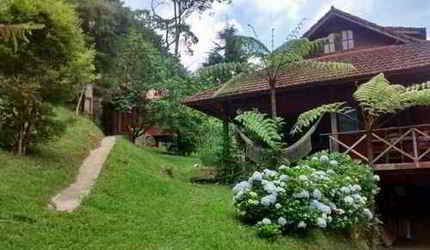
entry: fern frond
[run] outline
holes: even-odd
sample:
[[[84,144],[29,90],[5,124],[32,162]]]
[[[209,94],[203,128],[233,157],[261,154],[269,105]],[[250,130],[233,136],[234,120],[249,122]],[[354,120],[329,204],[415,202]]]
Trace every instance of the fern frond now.
[[[414,84],[406,88],[406,91],[416,91],[421,90],[430,89],[430,81],[426,82],[418,84]]]
[[[16,51],[18,46],[17,43],[18,40],[24,40],[25,42],[29,42],[27,36],[32,34],[30,33],[34,30],[43,29],[44,25],[40,24],[28,23],[24,23],[22,24],[0,24],[0,39],[3,40],[9,41],[13,41],[15,50]]]
[[[281,118],[274,120],[270,118],[265,114],[260,113],[255,111],[246,111],[236,117],[235,120],[241,124],[244,129],[245,134],[254,139],[256,143],[262,146],[270,147],[271,149],[278,150],[280,149],[282,145],[281,141],[282,137],[279,132],[283,122]]]
[[[385,79],[384,75],[382,73],[372,78],[370,81],[359,86],[357,90],[353,95],[358,102],[362,109],[370,115],[375,116],[380,116],[381,114],[394,113],[405,108],[405,101],[403,96],[402,98],[402,93],[406,90],[403,86],[399,85],[391,85],[389,81]]]
[[[291,132],[291,134],[295,134],[300,133],[302,132],[304,128],[308,127],[325,114],[328,113],[345,113],[351,109],[349,107],[345,107],[345,102],[336,102],[338,103],[326,104],[318,107],[305,112],[301,114],[298,118],[298,119]]]

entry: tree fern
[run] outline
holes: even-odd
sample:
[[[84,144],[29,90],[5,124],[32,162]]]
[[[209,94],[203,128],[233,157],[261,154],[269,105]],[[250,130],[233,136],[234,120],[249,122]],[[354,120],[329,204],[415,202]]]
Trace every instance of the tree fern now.
[[[405,87],[398,85],[393,85],[386,79],[382,73],[372,78],[370,81],[359,86],[357,90],[353,95],[354,99],[358,101],[361,108],[365,112],[372,116],[378,116],[382,114],[395,113],[400,110],[404,109],[403,105],[406,103],[402,99],[402,93],[406,91]]]
[[[275,150],[280,150],[282,146],[281,139],[282,141],[282,137],[279,131],[283,123],[281,117],[275,120],[268,118],[266,114],[264,114],[254,111],[246,111],[236,117],[235,120],[240,124],[243,129],[245,134],[250,137],[253,141],[261,146],[265,146]]]
[[[291,132],[291,134],[295,134],[300,133],[302,132],[304,128],[308,127],[321,117],[326,113],[346,113],[346,112],[351,109],[349,107],[345,107],[345,102],[337,102],[339,103],[335,103],[323,105],[305,112],[301,114],[298,118],[298,119]]]

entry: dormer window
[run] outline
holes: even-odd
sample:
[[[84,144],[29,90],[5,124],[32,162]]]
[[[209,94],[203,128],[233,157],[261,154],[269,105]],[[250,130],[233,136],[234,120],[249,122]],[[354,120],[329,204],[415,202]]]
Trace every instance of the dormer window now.
[[[334,53],[335,51],[335,34],[331,34],[325,39],[324,48],[324,53],[328,54],[329,53]]]
[[[342,31],[342,46],[343,50],[349,50],[354,48],[353,32],[350,30],[345,30],[347,31]]]

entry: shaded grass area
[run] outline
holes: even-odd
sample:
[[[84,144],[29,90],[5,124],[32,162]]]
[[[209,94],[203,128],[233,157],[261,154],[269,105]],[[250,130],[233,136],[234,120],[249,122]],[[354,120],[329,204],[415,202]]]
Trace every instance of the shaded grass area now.
[[[3,216],[0,220],[0,249],[335,249],[355,249],[351,242],[338,235],[315,232],[305,236],[297,236],[285,237],[273,243],[256,237],[255,229],[242,224],[235,219],[231,192],[229,187],[218,185],[199,185],[190,183],[189,179],[195,172],[193,166],[197,159],[167,155],[153,149],[144,149],[136,147],[121,139],[116,144],[90,196],[83,201],[82,205],[76,212],[69,214],[53,212],[46,208],[47,199],[60,187],[69,182],[75,170],[67,171],[63,169],[73,163],[56,160],[57,164],[35,166],[38,160],[18,159],[6,153],[1,153],[0,158],[8,157],[13,161],[23,161],[5,169],[21,168],[21,170],[6,170],[9,176],[2,178],[0,186],[0,212]],[[24,216],[19,219],[11,217],[13,215]],[[21,173],[29,178],[20,178]],[[52,169],[62,169],[54,173]],[[46,175],[42,172],[51,173]]]

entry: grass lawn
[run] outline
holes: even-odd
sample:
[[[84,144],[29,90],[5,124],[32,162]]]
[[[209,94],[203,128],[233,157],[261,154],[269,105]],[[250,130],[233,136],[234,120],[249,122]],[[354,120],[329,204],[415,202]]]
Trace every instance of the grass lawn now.
[[[86,198],[79,209],[71,214],[54,212],[47,208],[49,198],[62,188],[71,182],[81,160],[100,137],[100,133],[94,127],[90,129],[86,120],[79,119],[72,126],[62,140],[40,148],[40,156],[18,157],[0,151],[0,171],[1,175],[0,184],[0,249],[335,249],[355,249],[350,241],[340,236],[318,232],[303,236],[284,237],[274,243],[256,238],[255,229],[243,225],[235,219],[234,212],[231,202],[232,196],[229,187],[218,185],[198,185],[189,183],[189,178],[197,171],[191,166],[198,161],[192,158],[167,155],[153,149],[141,149],[130,144],[124,139],[118,140],[90,196]],[[171,169],[173,177],[168,175],[166,169]]]

